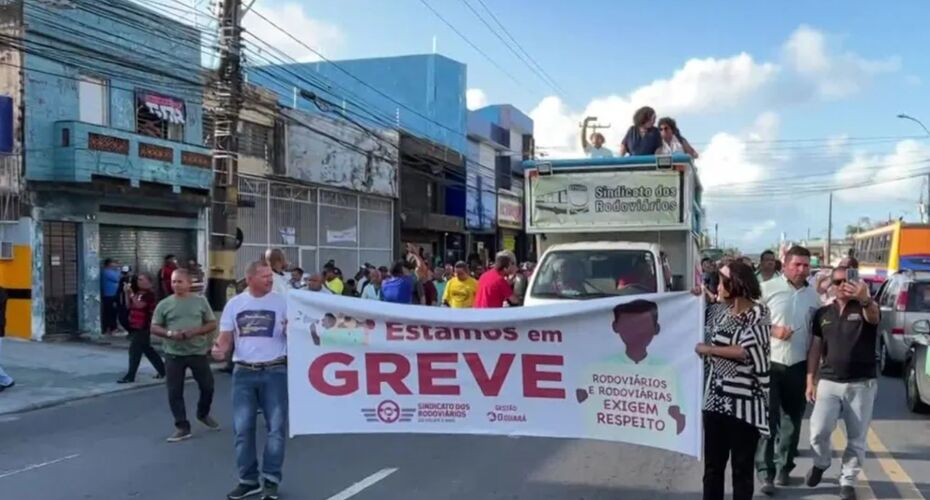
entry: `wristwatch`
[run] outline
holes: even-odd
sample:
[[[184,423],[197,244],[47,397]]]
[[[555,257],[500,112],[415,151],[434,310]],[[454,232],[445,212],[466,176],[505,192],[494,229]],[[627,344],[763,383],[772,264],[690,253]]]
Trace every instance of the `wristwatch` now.
[[[166,336],[169,338],[173,338],[175,334],[176,333],[172,330],[168,330]]]

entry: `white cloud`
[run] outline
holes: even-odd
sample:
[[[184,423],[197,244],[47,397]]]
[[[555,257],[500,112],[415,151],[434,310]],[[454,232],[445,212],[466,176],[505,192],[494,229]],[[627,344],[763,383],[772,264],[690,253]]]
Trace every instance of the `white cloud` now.
[[[479,109],[488,105],[488,101],[486,93],[482,89],[474,88],[466,90],[466,101],[467,109],[472,110]]]
[[[576,156],[581,154],[578,124],[587,116],[597,116],[600,123],[610,123],[614,126],[608,146],[614,148],[627,127],[636,108],[645,105],[653,106],[660,115],[679,116],[700,113],[712,113],[754,102],[779,102],[783,104],[800,104],[812,99],[831,100],[849,96],[863,89],[878,75],[900,70],[900,58],[868,59],[834,44],[820,31],[803,25],[794,31],[783,45],[779,60],[768,62],[755,60],[750,54],[742,53],[726,58],[692,58],[666,78],[661,78],[624,94],[615,94],[592,99],[583,110],[570,109],[557,97],[546,97],[529,114],[534,120],[537,146],[554,156]],[[718,139],[719,146],[727,146],[735,153],[732,142],[723,136]],[[757,123],[754,127],[760,133],[764,127]]]
[[[656,108],[659,113],[677,115],[692,112],[699,112],[733,107],[771,81],[778,69],[772,64],[758,64],[748,54],[742,53],[733,57],[724,59],[709,58],[689,60],[668,79],[659,79],[626,95],[612,95],[592,100],[582,112],[569,110],[558,97],[547,97],[529,113],[535,123],[535,133],[537,144],[555,151],[563,157],[581,154],[578,123],[588,116],[597,116],[599,122],[613,124],[615,136],[621,136],[627,127],[636,108],[646,105]],[[619,144],[608,144],[615,149]]]
[[[338,49],[344,41],[344,34],[338,26],[309,16],[300,3],[288,2],[280,4],[260,5],[260,13],[285,31],[293,35],[309,46],[328,57],[334,49]],[[291,38],[285,33],[266,22],[255,14],[243,17],[243,26],[252,38],[262,40],[256,45],[267,50],[266,44],[284,53],[300,62],[313,62],[321,59],[305,46]],[[267,53],[263,56],[270,57],[274,61],[279,55]]]
[[[850,51],[844,51],[835,43],[832,47],[824,33],[805,25],[800,25],[792,34],[784,44],[782,50],[786,65],[802,79],[814,87],[818,96],[825,99],[839,99],[856,93],[869,84],[874,76],[898,71],[901,67],[900,57],[893,56],[882,59],[867,59]]]
[[[747,243],[752,243],[766,236],[770,232],[777,227],[776,220],[769,219],[753,226],[742,236],[743,241]]]
[[[830,156],[839,156],[849,152],[848,146],[849,138],[848,134],[841,134],[830,137],[827,143],[827,151]]]
[[[842,186],[863,186],[859,188],[840,190],[836,192],[839,199],[847,201],[917,201],[925,174],[915,178],[915,173],[925,172],[930,161],[930,148],[927,144],[912,140],[898,142],[893,153],[882,155],[858,153],[853,155],[853,159],[838,171],[835,176],[836,184]]]
[[[730,185],[737,191],[747,187],[739,184],[754,183],[764,179],[767,171],[766,166],[757,161],[758,154],[767,155],[770,160],[775,156],[769,152],[769,147],[778,134],[780,119],[776,113],[767,111],[757,117],[752,128],[741,136],[721,132],[714,135],[697,162],[703,184],[709,194]],[[752,145],[751,152],[748,144]]]

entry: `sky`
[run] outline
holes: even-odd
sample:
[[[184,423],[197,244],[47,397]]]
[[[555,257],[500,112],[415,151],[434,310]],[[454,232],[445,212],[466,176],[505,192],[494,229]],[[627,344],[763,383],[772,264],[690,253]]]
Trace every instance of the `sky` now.
[[[819,1],[741,2],[668,0],[658,5],[616,0],[561,1],[547,0],[257,0],[252,6],[331,60],[437,52],[468,65],[468,107],[509,102],[534,118],[537,148],[554,158],[580,155],[579,122],[588,115],[612,126],[604,131],[608,145],[616,150],[637,106],[650,105],[662,116],[675,117],[684,136],[699,150],[698,170],[704,186],[709,229],[719,228],[719,243],[752,253],[775,244],[783,233],[793,240],[827,235],[829,189],[834,189],[833,237],[842,237],[846,226],[865,218],[919,221],[918,200],[928,189],[926,178],[913,175],[930,172],[930,141],[917,123],[897,118],[901,112],[930,122],[930,70],[925,53],[930,41],[924,24],[930,13],[930,1],[903,0],[883,5],[862,1]],[[244,18],[245,29],[301,61],[318,60],[318,56],[252,14]],[[470,42],[471,46],[425,6],[425,1]],[[497,32],[496,36],[469,7],[479,13]],[[498,30],[489,10],[508,31]],[[209,0],[186,0],[203,8]]]

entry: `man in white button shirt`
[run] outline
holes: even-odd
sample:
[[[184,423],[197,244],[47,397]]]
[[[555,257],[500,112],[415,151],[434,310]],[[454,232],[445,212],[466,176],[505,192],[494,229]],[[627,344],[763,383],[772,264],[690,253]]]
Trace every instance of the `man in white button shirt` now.
[[[811,253],[805,248],[795,245],[786,253],[782,275],[761,283],[762,301],[769,307],[772,323],[770,382],[770,405],[771,431],[769,439],[763,437],[757,449],[756,469],[762,483],[761,491],[768,495],[774,494],[776,485],[787,486],[797,452],[801,426],[806,407],[806,359],[811,337],[811,322],[813,314],[820,306],[819,297],[815,288],[808,284]]]

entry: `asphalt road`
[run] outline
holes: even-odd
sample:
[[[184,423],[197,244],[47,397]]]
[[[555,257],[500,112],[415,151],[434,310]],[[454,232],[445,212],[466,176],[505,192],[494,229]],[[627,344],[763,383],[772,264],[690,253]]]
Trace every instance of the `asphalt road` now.
[[[702,463],[676,454],[637,446],[574,440],[467,436],[351,435],[319,437],[299,437],[288,442],[282,499],[358,500],[521,499],[525,500],[700,498]],[[163,440],[173,429],[164,389],[157,387],[96,398],[23,414],[0,417],[0,499],[56,500],[61,499],[221,499],[235,484],[230,416],[228,376],[219,373],[215,416],[226,426],[223,431],[211,433],[197,427],[194,439],[171,445]],[[882,379],[865,474],[868,480],[859,488],[860,498],[930,498],[930,417],[909,414],[903,406],[903,386],[897,379]],[[832,467],[822,487],[810,489],[799,486],[781,491],[777,498],[835,498],[837,466]],[[796,474],[797,482],[810,465],[806,444]],[[187,384],[188,406],[192,414],[197,387]]]

